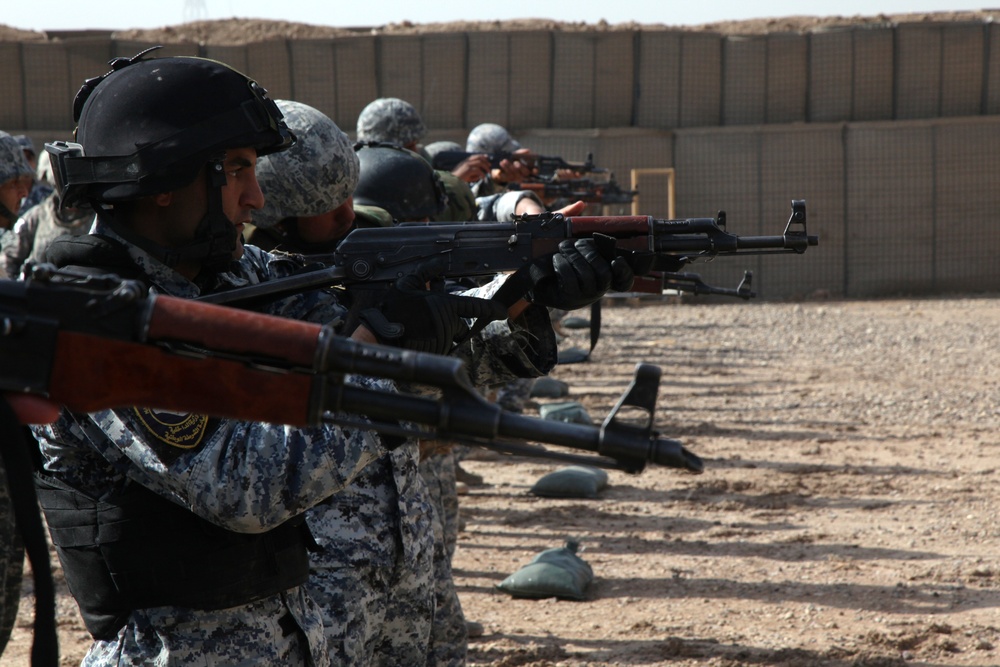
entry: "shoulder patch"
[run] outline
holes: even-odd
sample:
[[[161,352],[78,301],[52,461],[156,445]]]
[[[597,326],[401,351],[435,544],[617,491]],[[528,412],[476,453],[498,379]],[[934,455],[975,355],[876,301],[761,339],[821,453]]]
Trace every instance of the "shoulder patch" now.
[[[203,441],[209,430],[210,419],[207,415],[187,414],[179,414],[174,412],[135,407],[132,411],[134,416],[143,429],[159,442],[180,450],[189,450],[197,448]]]

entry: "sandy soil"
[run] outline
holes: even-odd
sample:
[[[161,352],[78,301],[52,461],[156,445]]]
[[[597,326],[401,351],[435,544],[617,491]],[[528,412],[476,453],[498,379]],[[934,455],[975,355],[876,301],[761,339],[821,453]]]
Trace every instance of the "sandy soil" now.
[[[604,21],[594,24],[579,22],[562,22],[541,18],[527,18],[514,20],[481,22],[459,21],[444,23],[415,23],[407,21],[379,26],[344,28],[303,23],[242,18],[193,22],[151,29],[134,29],[114,32],[115,38],[165,43],[243,44],[282,38],[294,39],[327,38],[355,34],[417,34],[428,33],[530,30],[577,31],[661,30],[668,29],[717,32],[723,34],[759,34],[771,32],[806,32],[850,26],[906,22],[964,21],[984,22],[1000,18],[1000,10],[986,9],[977,11],[967,11],[843,16],[825,16],[801,15],[750,20],[717,22],[694,26],[674,26],[662,24],[642,24],[634,22],[611,24]],[[65,31],[48,33],[20,29],[0,24],[0,41],[40,41],[63,38]]]
[[[630,308],[615,300],[605,309],[602,338],[589,362],[556,367],[553,376],[571,384],[570,400],[580,401],[595,419],[603,418],[627,385],[637,360],[663,368],[656,422],[664,435],[678,438],[707,462],[702,476],[651,466],[638,476],[611,471],[609,487],[595,500],[541,499],[527,492],[538,477],[564,464],[478,451],[463,465],[486,479],[461,499],[464,522],[455,562],[456,581],[468,617],[485,625],[485,635],[470,644],[470,664],[500,667],[610,665],[732,667],[748,665],[862,667],[1000,665],[1000,472],[996,459],[1000,445],[1000,348],[994,341],[1000,322],[1000,298],[783,303],[652,303]],[[577,539],[596,576],[585,601],[516,600],[493,587],[540,552],[568,540]],[[63,664],[78,664],[89,640],[64,587],[59,598]],[[26,582],[17,628],[0,666],[25,665],[30,639],[32,587]],[[586,330],[572,330],[564,346],[586,346]]]

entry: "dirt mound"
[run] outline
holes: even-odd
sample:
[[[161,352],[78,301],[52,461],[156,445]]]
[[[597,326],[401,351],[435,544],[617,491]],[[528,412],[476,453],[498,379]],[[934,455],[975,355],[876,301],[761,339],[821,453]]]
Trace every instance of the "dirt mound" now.
[[[193,43],[217,45],[239,45],[278,39],[321,39],[360,34],[390,35],[395,34],[426,34],[464,32],[545,31],[563,32],[596,31],[679,30],[739,35],[764,34],[774,32],[810,32],[856,26],[872,26],[909,22],[985,22],[1000,18],[1000,10],[940,12],[845,17],[841,16],[793,16],[708,23],[696,26],[676,26],[630,22],[614,24],[603,21],[591,24],[583,22],[562,22],[549,19],[533,18],[499,21],[461,21],[419,24],[407,21],[380,26],[347,28],[282,21],[246,18],[198,21],[150,29],[134,29],[113,32],[116,39],[165,43]],[[49,33],[18,29],[0,24],[0,41],[38,41],[66,39],[73,37],[71,30]]]

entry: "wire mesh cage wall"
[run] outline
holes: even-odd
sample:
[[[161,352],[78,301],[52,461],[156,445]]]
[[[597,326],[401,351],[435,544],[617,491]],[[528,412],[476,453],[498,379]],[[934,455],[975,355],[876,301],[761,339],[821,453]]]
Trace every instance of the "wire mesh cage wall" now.
[[[469,129],[482,122],[499,122],[535,151],[581,162],[589,155],[627,188],[631,169],[673,169],[677,216],[710,217],[725,208],[733,233],[775,234],[787,218],[790,199],[806,199],[810,231],[821,234],[820,245],[801,257],[759,257],[740,264],[720,260],[703,268],[726,283],[753,268],[762,298],[800,297],[819,292],[849,296],[995,289],[1000,234],[991,223],[999,191],[1000,33],[993,23],[958,22],[906,24],[876,23],[811,32],[736,35],[663,29],[526,30],[450,32],[400,35],[358,34],[328,39],[278,40],[242,45],[168,44],[157,55],[197,55],[223,60],[257,79],[275,98],[296,99],[317,107],[351,134],[362,107],[377,97],[400,97],[417,106],[429,130],[427,140],[448,139],[463,143]],[[12,93],[0,97],[0,129],[30,135],[37,143],[71,136],[72,100],[82,80],[106,72],[109,58],[132,55],[152,44],[90,35],[45,42],[0,42],[0,85]],[[652,180],[639,197],[647,214],[669,216],[667,187]]]

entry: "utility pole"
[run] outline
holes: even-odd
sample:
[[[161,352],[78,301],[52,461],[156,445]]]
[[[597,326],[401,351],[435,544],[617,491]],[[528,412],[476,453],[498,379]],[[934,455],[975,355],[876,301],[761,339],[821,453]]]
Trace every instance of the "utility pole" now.
[[[208,18],[208,10],[206,0],[184,0],[184,5],[183,14],[184,22],[189,22],[199,20],[204,20]]]

